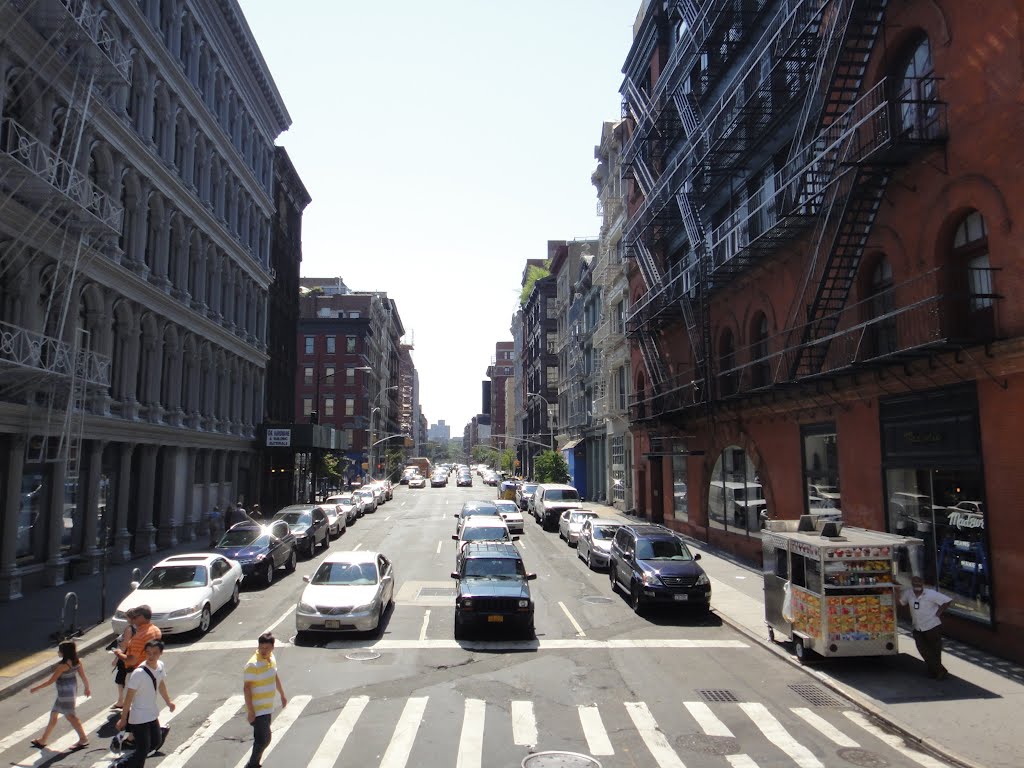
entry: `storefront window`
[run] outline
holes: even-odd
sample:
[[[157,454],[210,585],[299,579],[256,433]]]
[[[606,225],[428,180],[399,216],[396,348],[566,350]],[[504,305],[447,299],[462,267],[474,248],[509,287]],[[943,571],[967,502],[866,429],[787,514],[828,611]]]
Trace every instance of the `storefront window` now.
[[[61,551],[68,552],[78,548],[75,544],[75,530],[78,518],[78,482],[65,482],[62,516]]]
[[[44,505],[43,501],[44,491],[44,474],[26,466],[22,478],[21,501],[18,516],[17,550],[16,555],[18,559],[34,559],[41,556],[43,551],[43,538],[45,534]]]
[[[741,447],[729,446],[720,455],[716,461],[709,486],[708,498],[709,516],[709,525],[713,528],[751,535],[760,536],[762,514],[767,515],[767,507],[762,486],[753,464]]]
[[[805,480],[805,510],[810,513],[825,511],[838,512],[841,508],[838,460],[838,451],[836,429],[833,423],[801,427],[803,473]]]
[[[624,435],[616,435],[611,438],[611,455],[612,497],[613,501],[624,502],[627,479],[625,469]]]
[[[673,513],[676,520],[688,520],[688,504],[686,456],[672,456],[673,474]]]
[[[110,478],[105,474],[100,474],[98,484],[98,502],[96,538],[97,547],[104,548],[112,539],[112,516],[113,504],[111,482]]]

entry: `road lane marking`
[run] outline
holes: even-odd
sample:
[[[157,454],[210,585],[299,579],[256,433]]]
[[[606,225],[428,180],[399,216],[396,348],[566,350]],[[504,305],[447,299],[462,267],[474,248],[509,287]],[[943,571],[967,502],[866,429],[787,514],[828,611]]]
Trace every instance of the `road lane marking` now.
[[[711,736],[734,737],[733,733],[729,729],[712,711],[706,703],[700,702],[686,701],[684,705],[691,715],[698,723],[706,735]]]
[[[901,737],[886,732],[869,721],[865,716],[858,712],[846,711],[844,715],[853,722],[907,758],[926,768],[948,768],[948,765],[924,753],[909,749]]]
[[[272,740],[263,753],[264,758],[271,753],[289,727],[296,721],[313,697],[309,695],[296,695],[288,700],[287,706],[273,719],[271,729]],[[244,768],[248,764],[249,754],[241,758],[234,768]]]
[[[389,515],[384,518],[384,521],[387,521],[391,519],[391,516]]]
[[[286,619],[294,612],[295,608],[294,606],[290,608],[269,627],[265,631],[265,633],[270,633],[276,628]],[[206,646],[201,643],[197,643],[196,645],[202,645]]]
[[[733,755],[727,755],[726,758],[732,768],[759,768],[756,762],[746,754],[735,754]]]
[[[379,768],[405,768],[429,697],[414,697],[407,701],[386,751],[380,763]]]
[[[367,643],[356,640],[338,640],[333,647],[346,649],[405,650],[451,650],[512,651],[567,650],[585,649],[589,650],[706,649],[745,649],[751,647],[747,643],[735,640],[650,639],[627,638],[623,639],[597,640],[586,638],[487,641],[419,640],[403,640],[387,639]],[[198,650],[252,650],[252,641],[248,640],[233,641],[211,641],[185,646],[165,647],[164,655],[188,652]],[[277,647],[292,647],[290,643],[278,639]]]
[[[192,702],[198,697],[198,693],[190,693],[178,697],[173,700],[175,707],[175,711],[171,712],[167,706],[163,707],[158,716],[158,720],[162,725],[166,726]],[[112,751],[108,751],[102,758],[93,764],[90,768],[110,768],[111,762],[117,759],[120,755]]]
[[[353,547],[351,551],[354,551],[359,550],[362,545],[362,543],[360,542]]]
[[[419,638],[420,641],[426,641],[426,634],[429,621],[430,614],[430,610],[426,608],[424,615],[423,621],[421,627]]]
[[[537,724],[534,713],[532,701],[511,701],[511,710],[513,737],[515,745],[532,747],[537,745],[538,740]]]
[[[439,540],[435,554],[440,554],[443,541]]]
[[[483,738],[485,715],[485,701],[477,699],[465,699],[464,716],[457,757],[456,768],[481,768],[482,764]]]
[[[793,707],[791,710],[822,734],[840,747],[853,748],[858,748],[860,745],[826,720],[819,715],[808,708],[798,707]]]
[[[217,730],[234,717],[244,702],[244,697],[240,694],[232,696],[210,715],[188,740],[160,762],[161,768],[182,768],[213,736]]]
[[[607,734],[598,707],[594,706],[579,706],[578,709],[580,722],[588,745],[588,750],[592,755],[609,756],[615,754]]]
[[[369,697],[363,696],[350,698],[329,730],[306,768],[333,768],[338,759],[340,753],[352,732],[359,717],[369,701]]]
[[[641,702],[626,702],[625,706],[637,730],[657,764],[661,768],[685,768],[685,765],[670,746],[665,735],[659,728],[645,703]]]
[[[40,750],[34,749],[32,753],[18,761],[13,765],[22,766],[43,766],[55,763],[55,754],[68,750],[78,739],[77,733],[73,731],[57,739],[48,743],[46,747]],[[115,722],[119,716],[117,712],[106,709],[87,721],[82,721],[82,726],[87,735],[92,733],[108,722],[113,718]]]
[[[570,622],[576,630],[578,637],[586,637],[586,634],[583,629],[571,614],[563,602],[559,601],[558,604]]]
[[[47,723],[49,719],[49,712],[46,713],[37,718],[27,725],[4,738],[0,742],[0,752],[5,751],[12,746],[21,742],[29,737],[37,731],[41,731]],[[76,707],[82,707],[89,698],[81,695],[76,698]]]
[[[824,768],[823,764],[815,757],[813,753],[792,737],[784,727],[769,711],[762,703],[739,703],[740,707],[763,733],[765,737],[788,755],[802,768]]]

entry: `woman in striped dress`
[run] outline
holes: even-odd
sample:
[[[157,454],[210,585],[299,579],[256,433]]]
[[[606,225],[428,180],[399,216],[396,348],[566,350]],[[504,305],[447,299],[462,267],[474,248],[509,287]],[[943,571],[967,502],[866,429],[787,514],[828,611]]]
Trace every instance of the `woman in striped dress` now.
[[[88,738],[76,713],[77,677],[81,676],[84,686],[85,697],[91,696],[90,686],[83,667],[78,658],[76,644],[72,641],[61,642],[58,648],[61,660],[54,668],[53,674],[48,680],[29,689],[33,693],[55,683],[57,692],[56,698],[50,714],[49,721],[40,737],[31,741],[31,745],[40,749],[45,747],[57,723],[59,715],[63,714],[78,734],[79,740],[71,749],[81,749],[89,746]]]

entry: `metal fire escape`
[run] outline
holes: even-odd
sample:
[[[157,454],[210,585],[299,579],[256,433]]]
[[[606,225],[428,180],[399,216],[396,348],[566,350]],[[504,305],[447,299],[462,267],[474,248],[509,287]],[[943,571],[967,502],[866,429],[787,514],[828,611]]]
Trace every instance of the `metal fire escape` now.
[[[12,85],[0,127],[0,214],[21,217],[23,223],[0,266],[0,278],[31,259],[50,259],[41,271],[44,301],[39,326],[31,328],[0,320],[0,399],[27,405],[28,462],[63,463],[65,483],[77,483],[87,400],[111,386],[110,358],[95,352],[90,334],[70,312],[81,273],[89,261],[114,243],[122,228],[123,207],[91,179],[82,135],[103,87],[131,85],[131,58],[103,19],[103,9],[85,0],[14,0],[0,11],[0,39],[20,52],[27,67]],[[29,114],[35,106],[26,102],[34,72],[57,71],[61,76],[50,82],[57,104],[66,104],[66,111],[47,141],[15,118]],[[39,43],[24,43],[34,37]]]

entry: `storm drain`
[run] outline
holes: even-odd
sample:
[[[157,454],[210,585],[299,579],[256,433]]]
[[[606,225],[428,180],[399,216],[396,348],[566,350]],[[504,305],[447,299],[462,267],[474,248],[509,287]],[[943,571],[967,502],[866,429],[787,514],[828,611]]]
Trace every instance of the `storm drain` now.
[[[725,689],[698,689],[697,693],[708,702],[718,703],[733,702],[740,701],[732,691]]]
[[[582,754],[563,751],[546,751],[531,754],[524,758],[521,764],[522,768],[601,768],[601,763],[594,758]]]
[[[824,690],[818,686],[811,684],[790,684],[788,687],[804,699],[815,706],[834,707],[845,706],[843,702],[830,695]]]
[[[581,598],[584,603],[597,605],[600,604],[606,604],[614,602],[612,598],[605,596],[586,596]]]
[[[417,594],[417,599],[422,598],[452,598],[454,599],[456,592],[455,588],[422,587]]]
[[[358,650],[344,656],[346,659],[356,661],[371,661],[380,658],[381,654],[375,651],[369,650]]]

